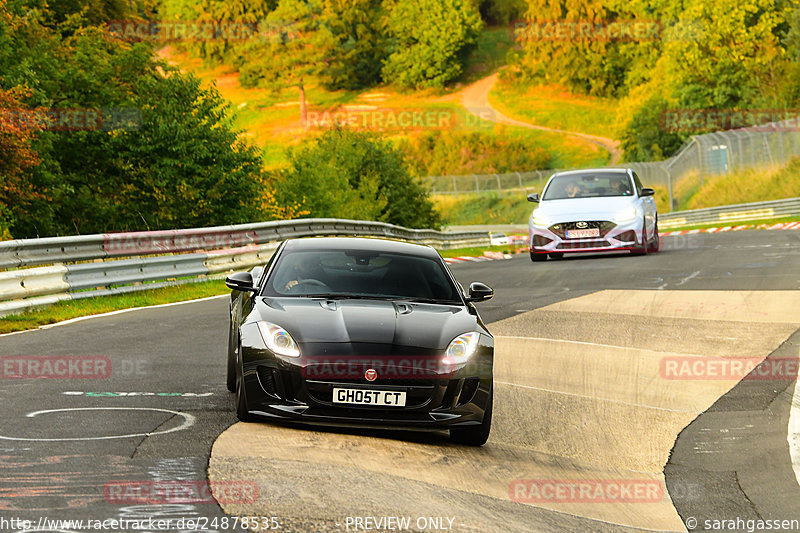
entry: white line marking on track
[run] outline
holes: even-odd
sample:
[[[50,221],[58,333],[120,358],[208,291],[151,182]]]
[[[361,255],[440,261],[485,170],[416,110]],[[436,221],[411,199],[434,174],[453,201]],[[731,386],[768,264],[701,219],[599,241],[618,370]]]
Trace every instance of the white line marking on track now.
[[[632,403],[619,400],[610,399],[593,396],[555,390],[539,387],[495,380],[494,382],[500,384],[529,389],[562,395],[582,398],[596,400],[625,405],[663,411],[695,414],[698,412],[694,410],[682,410],[659,407],[643,404]]]
[[[696,271],[694,272],[688,276],[681,279],[677,284],[678,285],[682,285],[687,282],[696,277],[702,272],[700,271]]]
[[[170,433],[186,429],[194,425],[196,418],[192,415],[174,410],[155,408],[133,407],[89,407],[85,408],[66,408],[36,411],[27,414],[26,417],[32,418],[41,414],[47,414],[59,412],[74,411],[120,410],[139,411],[152,411],[168,413],[179,416],[185,419],[179,426],[167,430],[142,433],[93,437],[53,438],[32,438],[10,437],[0,435],[0,440],[43,442],[79,441],[98,440],[102,440],[137,437],[146,437]]]
[[[800,484],[800,378],[796,381],[794,393],[791,404],[791,408],[787,436],[792,464],[799,486]]]
[[[159,308],[201,302],[225,297],[229,297],[229,293],[216,296],[206,297],[198,299],[139,307],[128,308],[104,313],[79,317],[51,324],[44,325],[34,329],[14,332],[4,334],[0,334],[1,337],[31,332],[33,331],[44,330],[85,320],[110,316],[138,310]]]
[[[612,348],[633,350],[640,351],[647,351],[655,353],[673,353],[671,352],[663,352],[641,348],[632,348],[625,346],[605,344],[571,340],[548,338],[502,335],[496,335],[495,338],[502,338],[521,339],[552,342],[576,344]],[[696,354],[681,353],[680,356],[703,358],[707,358],[708,356]]]

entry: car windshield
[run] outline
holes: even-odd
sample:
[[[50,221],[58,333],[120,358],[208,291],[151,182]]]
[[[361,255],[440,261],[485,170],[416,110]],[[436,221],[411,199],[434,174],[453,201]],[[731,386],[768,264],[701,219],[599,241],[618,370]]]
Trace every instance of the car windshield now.
[[[362,250],[291,251],[281,255],[262,292],[266,296],[330,297],[389,299],[404,299],[437,303],[461,303],[458,289],[446,272],[441,262],[433,258],[391,253],[381,253]]]
[[[547,186],[542,199],[547,200],[578,198],[589,198],[623,196],[633,196],[634,190],[628,175],[624,173],[581,173],[554,177]]]

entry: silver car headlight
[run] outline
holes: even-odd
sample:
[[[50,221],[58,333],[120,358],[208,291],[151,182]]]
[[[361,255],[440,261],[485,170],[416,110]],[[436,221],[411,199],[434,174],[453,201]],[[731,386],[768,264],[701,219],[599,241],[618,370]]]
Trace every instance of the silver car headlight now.
[[[639,217],[639,213],[635,206],[630,206],[616,213],[613,217],[613,221],[617,223],[622,223],[631,221]]]
[[[449,344],[445,353],[445,361],[452,364],[458,364],[465,363],[476,351],[479,343],[480,333],[476,332],[469,332],[455,337]]]
[[[264,321],[258,321],[257,325],[261,335],[268,349],[277,355],[281,355],[289,357],[300,357],[300,351],[296,343],[289,333],[283,327]]]

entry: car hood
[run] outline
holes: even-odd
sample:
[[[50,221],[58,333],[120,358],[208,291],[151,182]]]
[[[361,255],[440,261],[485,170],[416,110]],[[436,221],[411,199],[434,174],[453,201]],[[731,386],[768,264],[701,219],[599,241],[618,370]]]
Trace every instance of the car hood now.
[[[537,214],[552,219],[554,223],[575,220],[609,220],[617,213],[625,208],[636,204],[636,197],[605,197],[601,198],[585,198],[552,200],[542,201],[535,210]]]
[[[476,314],[464,306],[397,302],[373,300],[304,298],[259,298],[253,319],[260,319],[279,325],[288,331],[300,346],[316,343],[325,344],[361,344],[420,348],[428,350],[444,350],[454,337],[466,332],[473,331],[485,332]]]

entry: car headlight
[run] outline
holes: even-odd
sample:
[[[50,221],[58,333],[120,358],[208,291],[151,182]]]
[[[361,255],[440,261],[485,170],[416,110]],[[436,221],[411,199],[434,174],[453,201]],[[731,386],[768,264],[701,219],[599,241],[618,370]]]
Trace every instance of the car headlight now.
[[[479,332],[470,332],[458,336],[451,341],[445,353],[445,361],[452,364],[459,364],[464,363],[473,355],[477,348],[480,336]]]
[[[639,215],[637,210],[633,205],[618,212],[614,215],[613,220],[618,223],[627,222],[636,219]]]
[[[261,335],[268,349],[277,355],[281,355],[289,357],[300,357],[300,350],[292,337],[285,329],[277,325],[264,321],[258,321],[257,325]]]
[[[544,226],[546,227],[550,225],[552,221],[544,215],[538,212],[540,210],[534,210],[531,217],[531,220],[534,225]]]

